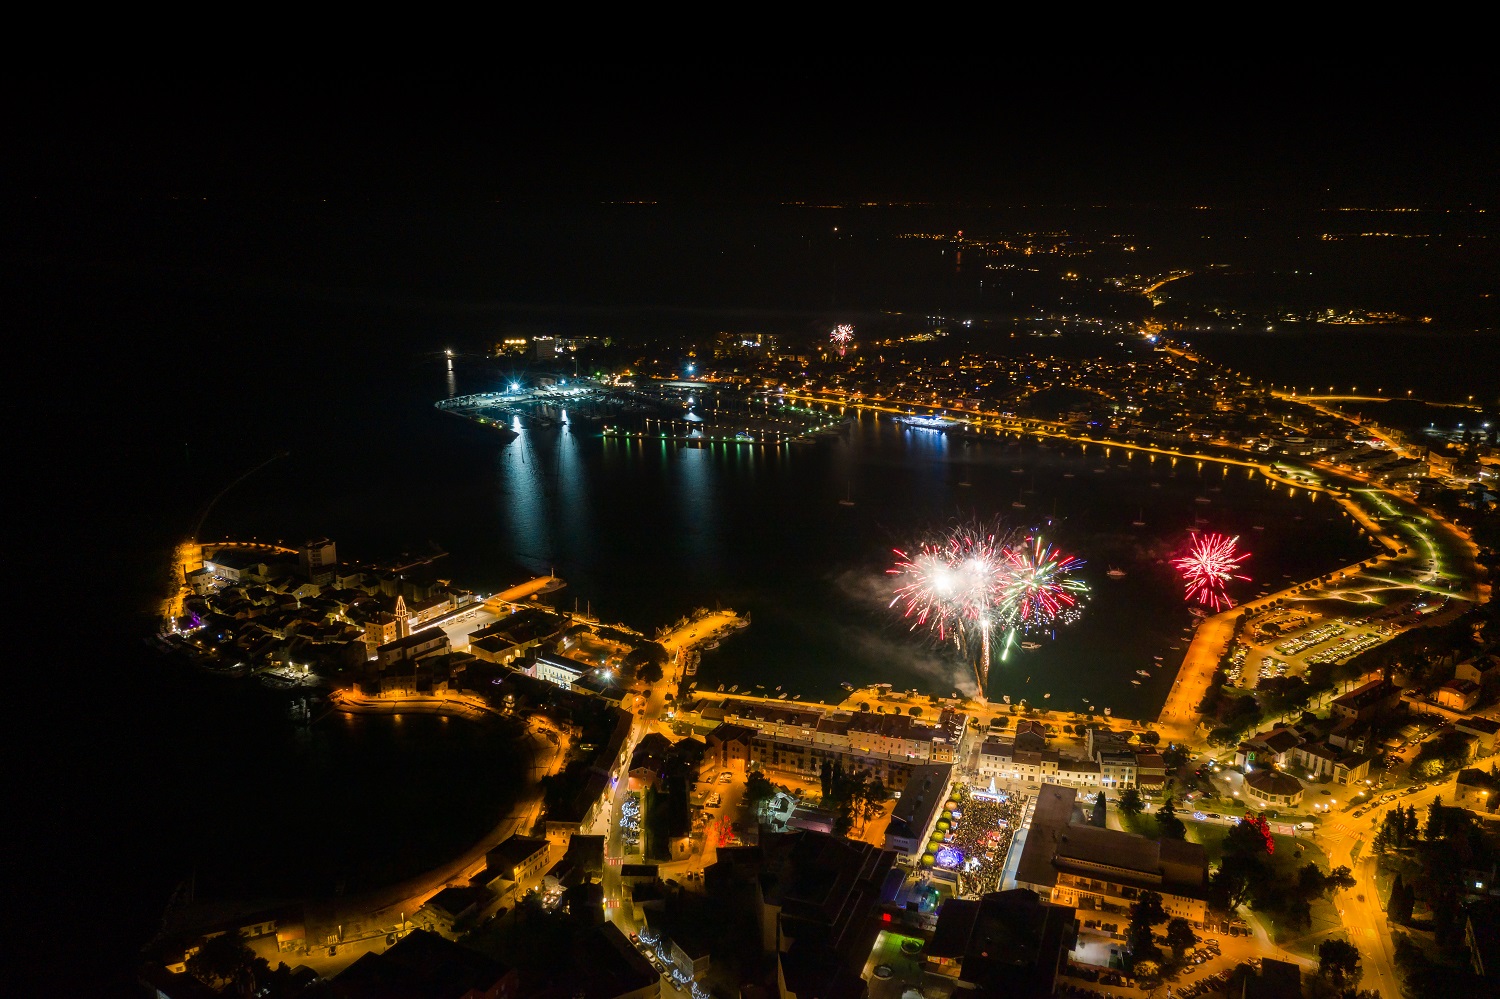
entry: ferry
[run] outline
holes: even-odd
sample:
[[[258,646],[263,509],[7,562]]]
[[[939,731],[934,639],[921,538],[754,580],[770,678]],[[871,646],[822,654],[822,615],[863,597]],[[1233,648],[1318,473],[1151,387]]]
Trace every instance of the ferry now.
[[[1125,571],[1116,567],[1110,567],[1106,574],[1108,577],[1116,579],[1123,578],[1128,574]]]

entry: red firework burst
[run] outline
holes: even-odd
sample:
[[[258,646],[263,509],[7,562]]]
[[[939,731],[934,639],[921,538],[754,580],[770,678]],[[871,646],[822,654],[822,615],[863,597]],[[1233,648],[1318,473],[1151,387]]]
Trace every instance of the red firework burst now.
[[[1206,534],[1195,539],[1187,555],[1171,560],[1184,577],[1186,598],[1219,611],[1231,606],[1224,588],[1230,579],[1249,580],[1247,576],[1240,575],[1235,572],[1250,554],[1236,554],[1238,537],[1229,538],[1218,534]]]

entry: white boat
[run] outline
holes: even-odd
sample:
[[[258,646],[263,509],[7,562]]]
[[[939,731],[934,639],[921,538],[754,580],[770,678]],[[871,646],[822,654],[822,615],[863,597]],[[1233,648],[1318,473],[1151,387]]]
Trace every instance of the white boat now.
[[[779,694],[777,699],[782,700],[786,699],[788,695],[784,692]]]
[[[717,692],[725,692],[725,684],[720,684],[717,689]]]
[[[698,684],[695,680],[694,682],[690,684],[689,689],[696,689],[698,685]]]
[[[1050,699],[1051,695],[1050,692],[1046,692],[1048,693],[1044,693],[1044,699]]]
[[[1147,670],[1141,669],[1136,671],[1137,675],[1145,677],[1149,677],[1151,674]]]
[[[1024,650],[1035,650],[1041,648],[1041,643],[1026,641],[1019,643],[1021,648]]]
[[[1125,571],[1116,567],[1110,567],[1106,574],[1108,577],[1117,579],[1124,578],[1127,574]]]
[[[729,692],[732,693],[737,692],[738,688],[738,684],[733,685],[729,688]]]
[[[1134,685],[1141,685],[1143,681],[1136,679],[1129,681]]]

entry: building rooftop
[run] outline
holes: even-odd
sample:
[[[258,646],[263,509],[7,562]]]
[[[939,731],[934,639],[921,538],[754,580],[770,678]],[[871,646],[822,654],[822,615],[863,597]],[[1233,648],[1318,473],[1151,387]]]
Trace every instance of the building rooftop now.
[[[1244,783],[1257,792],[1263,795],[1271,794],[1283,796],[1293,796],[1303,792],[1304,788],[1300,781],[1288,774],[1268,769],[1253,770],[1245,776]]]

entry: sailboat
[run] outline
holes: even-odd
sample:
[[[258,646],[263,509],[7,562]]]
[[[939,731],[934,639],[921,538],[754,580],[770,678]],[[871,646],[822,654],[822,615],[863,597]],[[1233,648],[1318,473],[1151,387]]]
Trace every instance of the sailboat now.
[[[1022,500],[1021,496],[1019,494],[1017,500],[1012,502],[1012,507],[1018,509],[1023,509],[1027,506]]]
[[[1131,522],[1133,526],[1145,526],[1144,515],[1144,511],[1142,507],[1138,513],[1138,518]]]
[[[852,486],[846,483],[846,496],[838,501],[840,506],[851,507],[855,505],[852,499]]]

